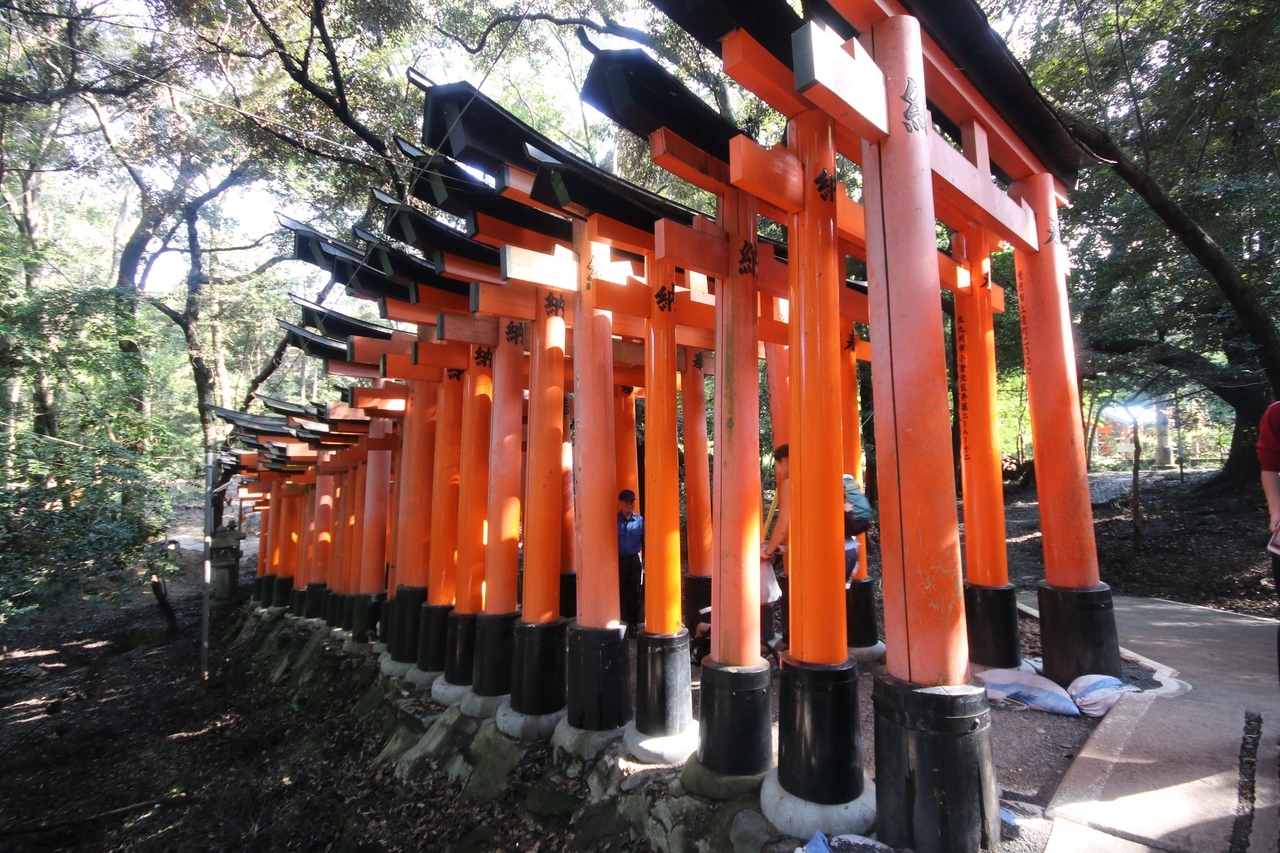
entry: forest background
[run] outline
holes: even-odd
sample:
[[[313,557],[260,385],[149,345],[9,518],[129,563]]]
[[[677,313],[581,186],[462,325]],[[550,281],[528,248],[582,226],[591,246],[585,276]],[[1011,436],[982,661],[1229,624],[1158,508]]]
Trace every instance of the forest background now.
[[[379,232],[371,187],[406,199],[410,164],[396,153],[395,137],[418,141],[421,97],[405,76],[410,67],[437,83],[466,80],[565,148],[636,183],[714,215],[710,199],[651,164],[646,145],[577,100],[594,45],[644,48],[758,142],[769,146],[783,137],[784,119],[718,73],[720,63],[647,3],[604,0],[519,0],[515,2],[300,0],[117,0],[99,3],[0,0],[0,617],[0,626],[84,576],[126,577],[125,567],[162,559],[153,544],[168,522],[176,485],[201,482],[205,447],[222,445],[227,431],[202,404],[261,411],[258,394],[313,401],[337,399],[341,383],[287,344],[277,320],[297,321],[291,293],[355,316],[376,319],[375,307],[349,296],[317,268],[292,259],[292,240],[274,210],[346,240],[354,224]],[[1084,419],[1096,447],[1120,445],[1130,419],[1163,411],[1174,425],[1178,462],[1221,469],[1198,486],[1206,502],[1258,488],[1253,445],[1261,412],[1280,395],[1277,264],[1280,66],[1267,59],[1280,34],[1280,16],[1271,4],[1153,0],[983,0],[982,7],[1042,93],[1098,164],[1084,171],[1062,218],[1073,271],[1069,279]],[[1012,258],[995,256],[995,279],[1006,288],[1007,311],[996,318],[1002,442],[1013,463],[1032,459]],[[869,461],[875,461],[869,392],[863,423]],[[1133,457],[1091,456],[1091,465],[1133,465]],[[857,167],[845,163],[842,178],[858,193]]]

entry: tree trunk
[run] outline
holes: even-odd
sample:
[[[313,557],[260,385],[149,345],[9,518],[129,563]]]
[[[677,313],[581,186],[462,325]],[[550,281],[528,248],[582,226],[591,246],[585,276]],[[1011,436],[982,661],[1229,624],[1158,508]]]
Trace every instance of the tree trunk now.
[[[1069,132],[1086,148],[1111,162],[1113,171],[1142,197],[1152,210],[1197,260],[1214,281],[1234,311],[1245,334],[1254,347],[1253,354],[1271,386],[1271,399],[1280,399],[1280,331],[1253,288],[1248,285],[1234,264],[1212,237],[1140,166],[1131,159],[1103,130],[1064,110],[1058,110]]]

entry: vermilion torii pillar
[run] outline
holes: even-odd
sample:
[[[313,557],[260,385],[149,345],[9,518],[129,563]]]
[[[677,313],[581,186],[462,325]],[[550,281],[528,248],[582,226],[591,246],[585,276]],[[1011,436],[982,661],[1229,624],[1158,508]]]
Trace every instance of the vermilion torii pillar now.
[[[676,401],[676,274],[671,264],[654,260],[652,252],[646,254],[646,280],[652,295],[645,346],[645,527],[644,628],[638,635],[635,721],[628,726],[623,738],[631,755],[645,762],[673,763],[685,760],[698,746],[697,727],[692,720],[689,632],[682,623],[680,586],[681,572],[678,439]],[[635,446],[633,427],[630,448],[623,448],[624,455]]]
[[[876,355],[873,371],[878,459],[898,464],[878,464],[887,664],[875,681],[877,794],[881,838],[895,846],[935,843],[924,831],[933,810],[945,810],[952,821],[940,835],[939,849],[977,849],[998,839],[999,821],[989,739],[989,713],[984,688],[969,681],[942,326],[923,56],[917,20],[903,16],[887,18],[874,26],[866,43],[883,75],[890,117],[885,138],[862,143],[872,341]],[[917,814],[919,790],[941,791]],[[953,719],[973,718],[965,736],[956,736]]]
[[[336,497],[337,487],[335,475],[317,472],[316,481],[314,517],[315,525],[314,565],[307,591],[305,616],[310,619],[322,618],[324,599],[334,563],[334,538],[336,518]],[[319,464],[323,464],[328,456],[328,452],[321,452]]]
[[[1057,215],[1058,198],[1052,174],[1038,173],[1016,183],[1013,191],[1033,207],[1041,243],[1039,252],[1014,251],[1033,440],[1036,450],[1036,471],[1046,575],[1038,590],[1045,676],[1065,685],[1080,675],[1094,673],[1121,676],[1119,648],[1110,588],[1100,580],[1095,540],[1066,288],[1067,263]]]
[[[493,716],[511,691],[513,631],[519,613],[517,596],[522,495],[523,360],[526,331],[524,323],[509,321],[501,326],[492,351],[492,393],[491,426],[489,434],[487,508],[488,528],[484,570],[485,584],[484,610],[476,619],[475,649],[471,691],[460,701],[463,712],[478,718]]]
[[[493,348],[489,346],[472,346],[463,388],[460,446],[456,584],[455,606],[447,619],[444,677],[432,684],[432,697],[445,706],[457,703],[470,687],[474,671],[476,619],[484,609],[485,587],[485,541],[488,507],[489,458],[493,388]]]
[[[615,421],[613,411],[612,323],[609,313],[597,307],[598,288],[594,288],[595,270],[604,268],[609,259],[606,249],[596,238],[589,221],[574,220],[573,233],[578,272],[577,291],[572,295],[574,327],[574,416],[575,548],[578,566],[578,619],[568,627],[567,682],[567,724],[590,732],[619,729],[632,719],[628,652],[624,626],[620,621],[619,600]]]
[[[524,510],[524,561],[522,610],[513,633],[513,666],[509,714],[500,709],[496,722],[499,729],[510,736],[529,739],[549,736],[560,719],[565,705],[565,643],[567,620],[561,616],[561,566],[565,505],[564,447],[565,437],[564,355],[566,343],[565,294],[541,287],[535,293],[535,315],[531,325],[527,468]]]
[[[684,619],[686,626],[698,624],[700,611],[711,605],[712,545],[711,474],[706,419],[706,401],[701,352],[691,358],[682,376],[681,393],[683,412],[684,472],[686,511],[686,538],[688,553],[688,574],[683,578],[686,608]]]
[[[1002,471],[999,449],[994,325],[989,250],[985,228],[977,225],[953,237],[953,252],[969,272],[969,287],[956,295],[957,378],[967,575],[965,586],[965,604],[970,660],[984,666],[1016,668],[1021,662],[1016,593],[1008,578]],[[987,169],[985,134],[974,125],[965,140],[975,166]]]
[[[446,645],[448,617],[455,604],[459,506],[459,468],[461,449],[464,369],[448,368],[440,385],[437,418],[435,464],[433,477],[431,531],[427,601],[422,607],[417,664],[406,675],[406,679],[415,684],[430,685],[444,673],[447,651]]]
[[[397,510],[399,519],[394,563],[397,569],[397,587],[393,605],[396,614],[388,647],[393,672],[404,674],[416,660],[421,619],[421,607],[427,594],[432,500],[432,483],[435,456],[436,418],[440,382],[408,379],[399,471]]]
[[[366,463],[362,466],[364,479],[359,565],[356,581],[351,643],[360,645],[369,642],[375,629],[380,601],[384,598],[387,555],[389,515],[389,498],[392,464],[390,422],[382,417],[371,420]]]

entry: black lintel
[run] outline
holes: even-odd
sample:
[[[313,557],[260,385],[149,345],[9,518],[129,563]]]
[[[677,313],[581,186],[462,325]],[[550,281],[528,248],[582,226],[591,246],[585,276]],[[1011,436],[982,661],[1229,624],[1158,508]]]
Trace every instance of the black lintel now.
[[[804,22],[784,0],[652,0],[653,4],[701,44],[717,56],[721,55],[721,38],[736,29],[743,29],[789,69],[793,67],[791,36]]]
[[[304,299],[296,295],[291,295],[291,300],[303,310],[303,326],[316,328],[327,337],[343,340],[352,335],[386,340],[393,336],[393,330],[389,328],[345,315]]]
[[[583,85],[582,99],[629,131],[645,140],[656,130],[665,127],[706,153],[726,163],[729,159],[729,141],[743,132],[692,92],[642,49],[601,50],[596,53]]]
[[[318,358],[344,362],[349,361],[346,342],[335,340],[279,319],[278,324],[288,333],[288,343],[309,355]]]
[[[427,88],[424,100],[423,144],[491,175],[501,175],[508,165],[536,173],[533,196],[537,202],[564,210],[567,214],[580,218],[597,213],[651,232],[655,219],[668,218],[688,223],[694,212],[622,180],[575,155],[528,126],[466,82]],[[427,172],[427,183],[434,191],[449,190],[444,172]]]

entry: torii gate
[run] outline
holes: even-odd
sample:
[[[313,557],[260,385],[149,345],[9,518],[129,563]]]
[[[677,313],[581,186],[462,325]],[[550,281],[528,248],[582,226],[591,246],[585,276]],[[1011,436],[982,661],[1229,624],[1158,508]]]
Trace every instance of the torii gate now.
[[[866,216],[872,331],[876,352],[877,446],[897,464],[880,470],[888,668],[876,681],[878,794],[884,837],[894,843],[972,848],[997,839],[993,772],[979,736],[956,752],[962,756],[943,771],[920,760],[921,744],[947,737],[927,724],[923,734],[904,728],[901,713],[983,718],[985,699],[969,679],[951,466],[938,463],[950,456],[933,213],[969,232],[969,265],[981,272],[984,228],[1015,244],[1021,291],[1052,294],[1053,315],[1043,319],[1034,304],[1024,318],[1028,350],[1046,340],[1051,361],[1028,358],[1028,370],[1063,394],[1051,415],[1068,451],[1080,445],[1067,327],[1053,177],[972,87],[921,38],[918,22],[879,3],[832,3],[839,14],[827,15],[844,35],[811,22],[804,24],[782,3],[704,4],[692,12],[681,3],[657,4],[725,60],[725,71],[791,118],[787,150],[767,152],[742,137],[733,141],[729,180],[786,211],[793,239],[792,328],[793,490],[796,521],[792,559],[803,585],[791,608],[801,633],[785,672],[778,780],[784,798],[839,804],[846,753],[827,762],[802,743],[788,743],[788,708],[801,715],[817,708],[804,698],[806,679],[839,662],[842,650],[806,615],[835,584],[822,578],[834,560],[837,476],[820,455],[839,440],[830,427],[839,422],[836,360],[839,344],[833,325],[837,270],[835,155],[837,148],[863,167]],[[1119,666],[1107,589],[1098,581],[1082,455],[1068,452],[1050,493],[1042,484],[1046,545],[1066,533],[1074,538],[1077,563],[1066,567],[1047,554],[1048,582],[1041,587],[1042,610],[1090,611],[1090,636],[1082,636],[1078,623],[1057,636],[1102,672]],[[943,788],[968,804],[947,834],[929,835],[929,815],[915,816],[903,779],[932,772]],[[964,115],[966,159],[931,132],[925,101],[926,80],[930,95]],[[1004,195],[989,181],[988,155],[1021,180],[1022,205]],[[790,706],[785,681],[789,668],[801,674]],[[929,690],[934,684],[955,686],[940,703]],[[1075,507],[1070,519],[1055,518],[1052,504]],[[1070,528],[1049,534],[1056,521]],[[1043,249],[1036,231],[1048,235]]]

